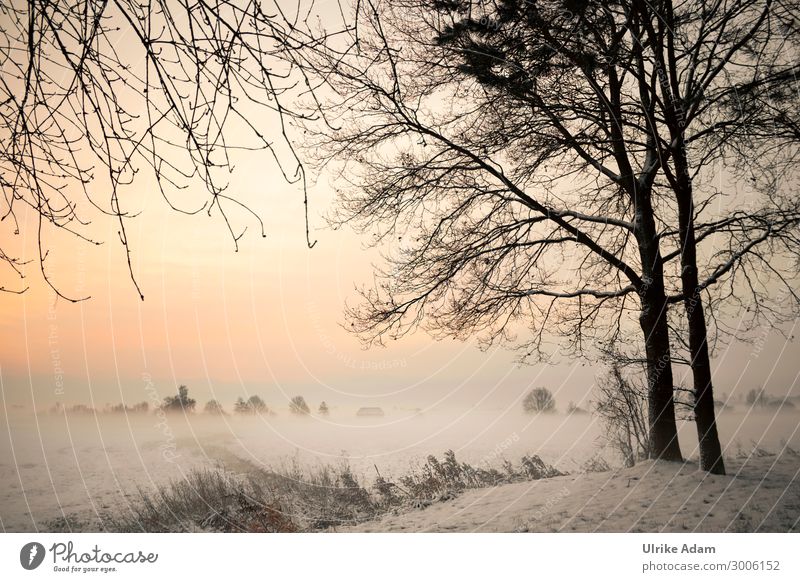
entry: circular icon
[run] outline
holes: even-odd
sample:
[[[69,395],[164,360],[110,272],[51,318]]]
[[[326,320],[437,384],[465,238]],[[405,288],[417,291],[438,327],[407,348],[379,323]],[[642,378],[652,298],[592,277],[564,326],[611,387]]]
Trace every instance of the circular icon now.
[[[30,542],[23,546],[20,552],[20,562],[23,568],[27,570],[32,570],[41,565],[45,557],[45,549],[43,545],[37,542]]]

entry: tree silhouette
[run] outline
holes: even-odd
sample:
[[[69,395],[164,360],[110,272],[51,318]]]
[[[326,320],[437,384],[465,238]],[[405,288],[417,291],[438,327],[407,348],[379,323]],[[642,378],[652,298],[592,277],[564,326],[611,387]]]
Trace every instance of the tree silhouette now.
[[[221,403],[216,400],[210,400],[205,404],[204,409],[204,414],[215,415],[225,415],[226,413]]]
[[[257,395],[252,395],[246,400],[240,397],[237,400],[234,406],[234,411],[239,414],[249,414],[253,415],[260,414],[265,414],[269,412],[269,410],[265,402]]]
[[[123,414],[135,413],[139,414],[148,412],[149,408],[149,402],[143,401],[129,406],[123,403],[108,406],[105,411],[112,413],[125,413]]]
[[[647,454],[647,435],[646,398],[645,391],[637,384],[624,376],[619,366],[612,362],[607,375],[600,379],[597,385],[597,397],[593,405],[604,427],[605,437],[610,445],[620,453],[626,466],[633,466],[636,461]]]
[[[638,82],[643,114],[657,149],[663,192],[675,202],[658,212],[664,222],[675,226],[662,233],[666,263],[678,258],[680,289],[668,298],[670,304],[682,302],[684,322],[679,323],[676,337],[685,347],[694,378],[693,396],[702,468],[717,473],[725,473],[715,420],[706,311],[711,313],[713,323],[726,303],[757,317],[770,312],[771,297],[783,294],[796,309],[797,296],[790,281],[797,273],[791,265],[797,260],[798,201],[795,186],[797,150],[792,128],[796,126],[798,84],[796,50],[796,1],[738,2],[726,3],[689,2],[625,3],[632,42],[629,60],[616,65]],[[746,207],[719,201],[731,197],[718,184],[719,165],[750,189]],[[784,287],[786,293],[775,293],[774,283]],[[758,272],[757,279],[746,275]],[[782,185],[774,176],[782,176]]]
[[[769,401],[769,399],[765,393],[763,387],[762,388],[754,389],[749,390],[746,396],[746,403],[751,406],[756,406],[761,407],[765,406]]]
[[[365,2],[358,25],[360,51],[342,55],[333,50],[319,56],[316,65],[341,98],[332,105],[345,121],[341,130],[312,145],[343,163],[352,188],[341,188],[341,212],[333,219],[371,233],[375,244],[395,241],[375,288],[363,290],[363,304],[350,312],[354,329],[369,342],[402,335],[424,324],[431,332],[462,338],[477,335],[483,346],[515,339],[521,327],[529,326],[531,339],[515,342],[524,356],[546,360],[546,336],[562,335],[564,352],[583,355],[593,342],[620,342],[628,325],[639,325],[647,361],[651,455],[666,459],[680,459],[673,400],[673,384],[664,272],[655,207],[656,151],[638,117],[628,117],[628,103],[639,99],[638,91],[622,83],[613,67],[603,72],[588,54],[575,54],[574,22],[556,3],[539,9],[532,3],[501,2],[496,5],[509,26],[498,25],[486,11],[495,4],[406,2]]]
[[[303,396],[298,395],[293,397],[290,401],[289,405],[290,411],[294,414],[305,415],[310,414],[310,409]]]
[[[188,396],[188,388],[184,384],[178,387],[178,395],[165,397],[162,406],[162,410],[169,412],[194,412],[196,405],[196,401]]]
[[[671,253],[680,257],[681,292],[670,298],[670,302],[682,302],[686,318],[688,359],[693,373],[694,409],[700,448],[701,467],[716,474],[725,472],[716,426],[706,318],[706,303],[713,314],[723,303],[747,301],[747,310],[760,314],[775,293],[762,284],[770,279],[785,287],[789,303],[798,298],[786,277],[794,274],[782,265],[787,255],[797,256],[797,229],[799,218],[797,198],[773,180],[778,172],[789,186],[798,148],[784,149],[788,137],[783,129],[792,113],[796,116],[799,66],[787,48],[787,36],[796,32],[797,2],[769,1],[678,5],[668,2],[643,9],[641,3],[636,4],[639,14],[637,31],[650,60],[652,70],[663,71],[651,84],[650,95],[661,120],[657,122],[662,171],[677,205],[677,249]],[[724,193],[710,185],[714,162],[720,162],[743,183],[753,185],[748,209],[714,205],[715,198]],[[766,273],[753,285],[746,273]],[[773,88],[771,103],[765,103],[762,96]],[[701,262],[707,248],[712,248],[710,261]],[[758,105],[750,99],[753,91],[761,93]],[[736,275],[741,274],[746,286],[737,288]],[[782,91],[773,91],[777,79],[783,79]],[[728,288],[718,293],[713,288],[705,300],[706,290],[715,287]],[[794,95],[793,107],[785,96]]]
[[[296,13],[284,13],[277,2],[250,0],[145,0],[80,0],[72,2],[9,0],[0,7],[0,55],[4,64],[0,92],[0,215],[9,234],[36,236],[39,266],[45,281],[59,296],[75,300],[62,294],[45,269],[50,250],[48,244],[59,230],[91,244],[100,244],[89,227],[92,213],[114,219],[137,292],[142,295],[133,273],[126,225],[142,208],[134,189],[128,188],[141,173],[150,174],[168,206],[184,214],[218,214],[236,246],[248,227],[238,224],[249,214],[263,235],[261,219],[250,210],[247,199],[227,189],[237,150],[266,150],[289,182],[299,182],[305,189],[305,173],[288,139],[285,122],[298,114],[286,103],[290,96],[314,91],[304,75],[297,51],[323,41],[331,36],[315,25],[312,1],[300,1]],[[0,249],[0,259],[17,277],[23,277],[23,262],[13,251],[5,234]],[[193,202],[174,200],[185,188],[192,188]],[[32,230],[19,213],[29,209],[36,216]],[[22,292],[26,287],[0,284],[0,290]]]
[[[551,392],[545,388],[533,388],[524,398],[522,402],[523,410],[528,413],[551,412],[555,412],[555,401]]]
[[[246,414],[250,413],[250,409],[247,402],[242,397],[238,397],[234,405],[234,412],[238,414]]]
[[[525,356],[540,355],[544,332],[563,334],[574,352],[583,353],[585,341],[594,340],[604,353],[631,344],[631,314],[638,311],[648,378],[648,417],[652,455],[677,459],[670,338],[688,354],[677,361],[693,366],[695,411],[703,469],[724,473],[714,414],[705,308],[715,326],[724,306],[745,302],[754,316],[776,314],[768,305],[777,281],[794,303],[799,215],[796,188],[797,89],[795,0],[674,3],[500,0],[496,2],[402,0],[395,2],[368,1],[361,4],[358,52],[330,50],[316,61],[339,95],[344,128],[321,143],[331,159],[341,161],[350,187],[342,187],[343,206],[336,220],[370,232],[375,244],[391,242],[388,265],[375,288],[365,290],[363,307],[352,311],[355,330],[371,340],[400,335],[423,324],[440,333],[462,338],[476,333],[487,343],[513,338],[526,321],[534,339],[517,343]],[[720,202],[724,192],[712,184],[720,165],[742,182],[746,174],[755,185],[747,208]],[[670,315],[670,306],[683,304],[682,317]]]
[[[248,399],[247,403],[251,413],[256,414],[263,414],[268,412],[268,408],[265,402],[257,395],[253,395]]]

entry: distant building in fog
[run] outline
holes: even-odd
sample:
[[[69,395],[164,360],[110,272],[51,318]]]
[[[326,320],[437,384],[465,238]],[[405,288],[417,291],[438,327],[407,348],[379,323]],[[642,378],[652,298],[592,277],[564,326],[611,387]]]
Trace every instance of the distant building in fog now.
[[[384,411],[379,407],[362,407],[356,412],[357,416],[384,416]]]

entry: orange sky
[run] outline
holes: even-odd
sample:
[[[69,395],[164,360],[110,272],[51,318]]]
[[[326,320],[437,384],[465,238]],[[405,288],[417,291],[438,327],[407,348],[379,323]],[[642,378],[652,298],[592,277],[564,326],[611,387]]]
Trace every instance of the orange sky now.
[[[520,397],[530,386],[545,385],[554,390],[561,405],[588,398],[596,370],[571,361],[558,366],[514,367],[514,354],[501,350],[481,354],[471,343],[433,342],[424,332],[367,352],[342,326],[345,301],[355,302],[354,285],[369,282],[377,253],[363,250],[358,237],[350,232],[325,230],[321,217],[329,207],[332,193],[325,176],[311,191],[312,237],[320,240],[312,251],[305,245],[302,194],[297,186],[286,184],[266,152],[241,156],[231,179],[230,194],[249,203],[265,222],[267,238],[260,238],[256,222],[242,214],[233,216],[236,227],[250,227],[237,254],[219,216],[186,216],[171,211],[143,172],[122,195],[123,209],[142,213],[127,223],[135,271],[146,300],[140,301],[129,278],[115,220],[89,212],[85,201],[78,210],[95,219],[90,233],[105,244],[96,248],[56,233],[46,232],[47,247],[52,250],[49,271],[64,293],[75,295],[92,294],[92,299],[74,304],[58,300],[42,281],[35,258],[35,229],[25,228],[14,238],[10,221],[0,224],[1,245],[34,260],[25,270],[30,290],[21,296],[0,293],[0,376],[5,402],[44,407],[59,399],[66,403],[146,400],[144,374],[151,375],[161,396],[173,393],[177,384],[186,383],[201,402],[215,396],[228,405],[238,396],[257,392],[277,407],[294,393],[335,402],[411,405],[502,406]],[[800,348],[767,331],[762,349],[738,344],[717,356],[717,387],[720,392],[763,385],[776,394],[800,390],[793,385]],[[6,267],[0,265],[0,281],[10,288],[18,283]],[[199,191],[188,190],[182,201],[194,201]],[[96,198],[108,199],[101,190]]]
[[[143,215],[128,222],[135,270],[146,299],[140,302],[129,278],[114,222],[99,216],[91,231],[106,244],[96,248],[56,234],[48,239],[53,252],[48,272],[66,295],[92,294],[89,300],[73,304],[55,297],[42,281],[35,261],[26,268],[31,289],[23,295],[0,295],[0,331],[4,390],[7,400],[31,405],[31,392],[39,406],[53,401],[102,403],[145,399],[143,373],[156,377],[159,393],[170,394],[178,383],[187,383],[201,401],[214,395],[227,404],[243,393],[259,393],[277,404],[298,391],[331,401],[383,400],[402,404],[457,400],[461,406],[472,406],[491,389],[501,388],[505,399],[514,398],[542,372],[513,367],[513,354],[501,350],[490,354],[479,353],[471,344],[432,341],[422,332],[386,347],[365,351],[355,338],[342,328],[345,301],[355,302],[354,283],[369,281],[377,254],[363,249],[356,234],[327,230],[320,216],[328,207],[331,192],[325,181],[312,190],[312,218],[319,244],[311,251],[305,245],[301,193],[297,187],[283,183],[276,171],[263,176],[263,162],[254,156],[240,165],[231,190],[253,204],[265,221],[268,238],[260,238],[253,222],[239,221],[251,227],[237,254],[219,217],[186,216],[170,211],[156,192],[137,185],[135,206]],[[31,229],[23,229],[16,246],[35,258]],[[65,394],[58,393],[64,375]],[[582,384],[592,378],[584,371]]]
[[[558,392],[560,402],[588,397],[596,371],[579,363],[515,368],[513,354],[500,349],[484,355],[469,343],[433,342],[424,332],[367,352],[342,328],[344,303],[355,301],[354,283],[369,281],[374,252],[364,251],[353,232],[327,230],[319,217],[329,206],[330,189],[324,180],[312,190],[312,220],[319,243],[312,251],[305,246],[301,194],[296,187],[284,184],[276,174],[265,176],[256,156],[240,166],[233,188],[256,206],[265,220],[268,236],[263,240],[252,228],[237,254],[218,217],[186,216],[171,212],[157,195],[138,185],[141,216],[129,222],[136,272],[146,300],[140,302],[129,279],[113,221],[99,220],[93,228],[107,244],[95,248],[61,237],[54,239],[51,272],[65,293],[90,293],[91,300],[73,304],[57,300],[42,282],[34,262],[27,270],[31,290],[22,296],[0,294],[0,336],[3,391],[6,402],[42,407],[55,401],[104,403],[147,399],[143,374],[151,375],[161,396],[170,394],[178,383],[186,383],[200,401],[215,397],[228,405],[239,395],[257,393],[279,408],[291,394],[304,393],[309,399],[351,405],[380,402],[385,405],[505,406],[532,385],[546,385]],[[798,347],[771,333],[762,349],[738,345],[717,357],[719,392],[764,384],[770,392],[783,393],[791,387],[797,367]],[[32,240],[23,245],[30,253]]]

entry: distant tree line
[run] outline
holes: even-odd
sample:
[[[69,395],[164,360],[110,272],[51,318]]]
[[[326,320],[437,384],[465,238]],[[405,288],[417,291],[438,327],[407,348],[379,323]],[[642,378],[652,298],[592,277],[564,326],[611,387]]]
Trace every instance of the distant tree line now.
[[[131,405],[123,403],[106,405],[100,410],[84,404],[78,404],[66,406],[61,403],[57,403],[48,410],[52,414],[87,414],[108,413],[143,414],[151,411],[151,404],[147,400]],[[189,388],[185,385],[180,385],[176,394],[165,397],[161,404],[152,408],[155,411],[162,411],[168,413],[195,413],[197,409],[197,401],[189,396]],[[237,415],[261,415],[274,414],[274,412],[259,395],[255,394],[246,398],[238,397],[233,406],[233,413]],[[288,403],[289,411],[296,415],[311,415],[311,408],[302,395],[298,395],[291,398]],[[219,400],[213,399],[206,402],[202,409],[202,413],[211,416],[225,416],[229,414]],[[331,410],[326,402],[322,401],[317,410],[319,416],[328,416]]]
[[[763,388],[758,388],[756,389],[751,389],[746,396],[746,402],[749,406],[754,408],[759,407],[780,407],[795,408],[795,405],[790,401],[785,398],[774,397],[766,393]]]

